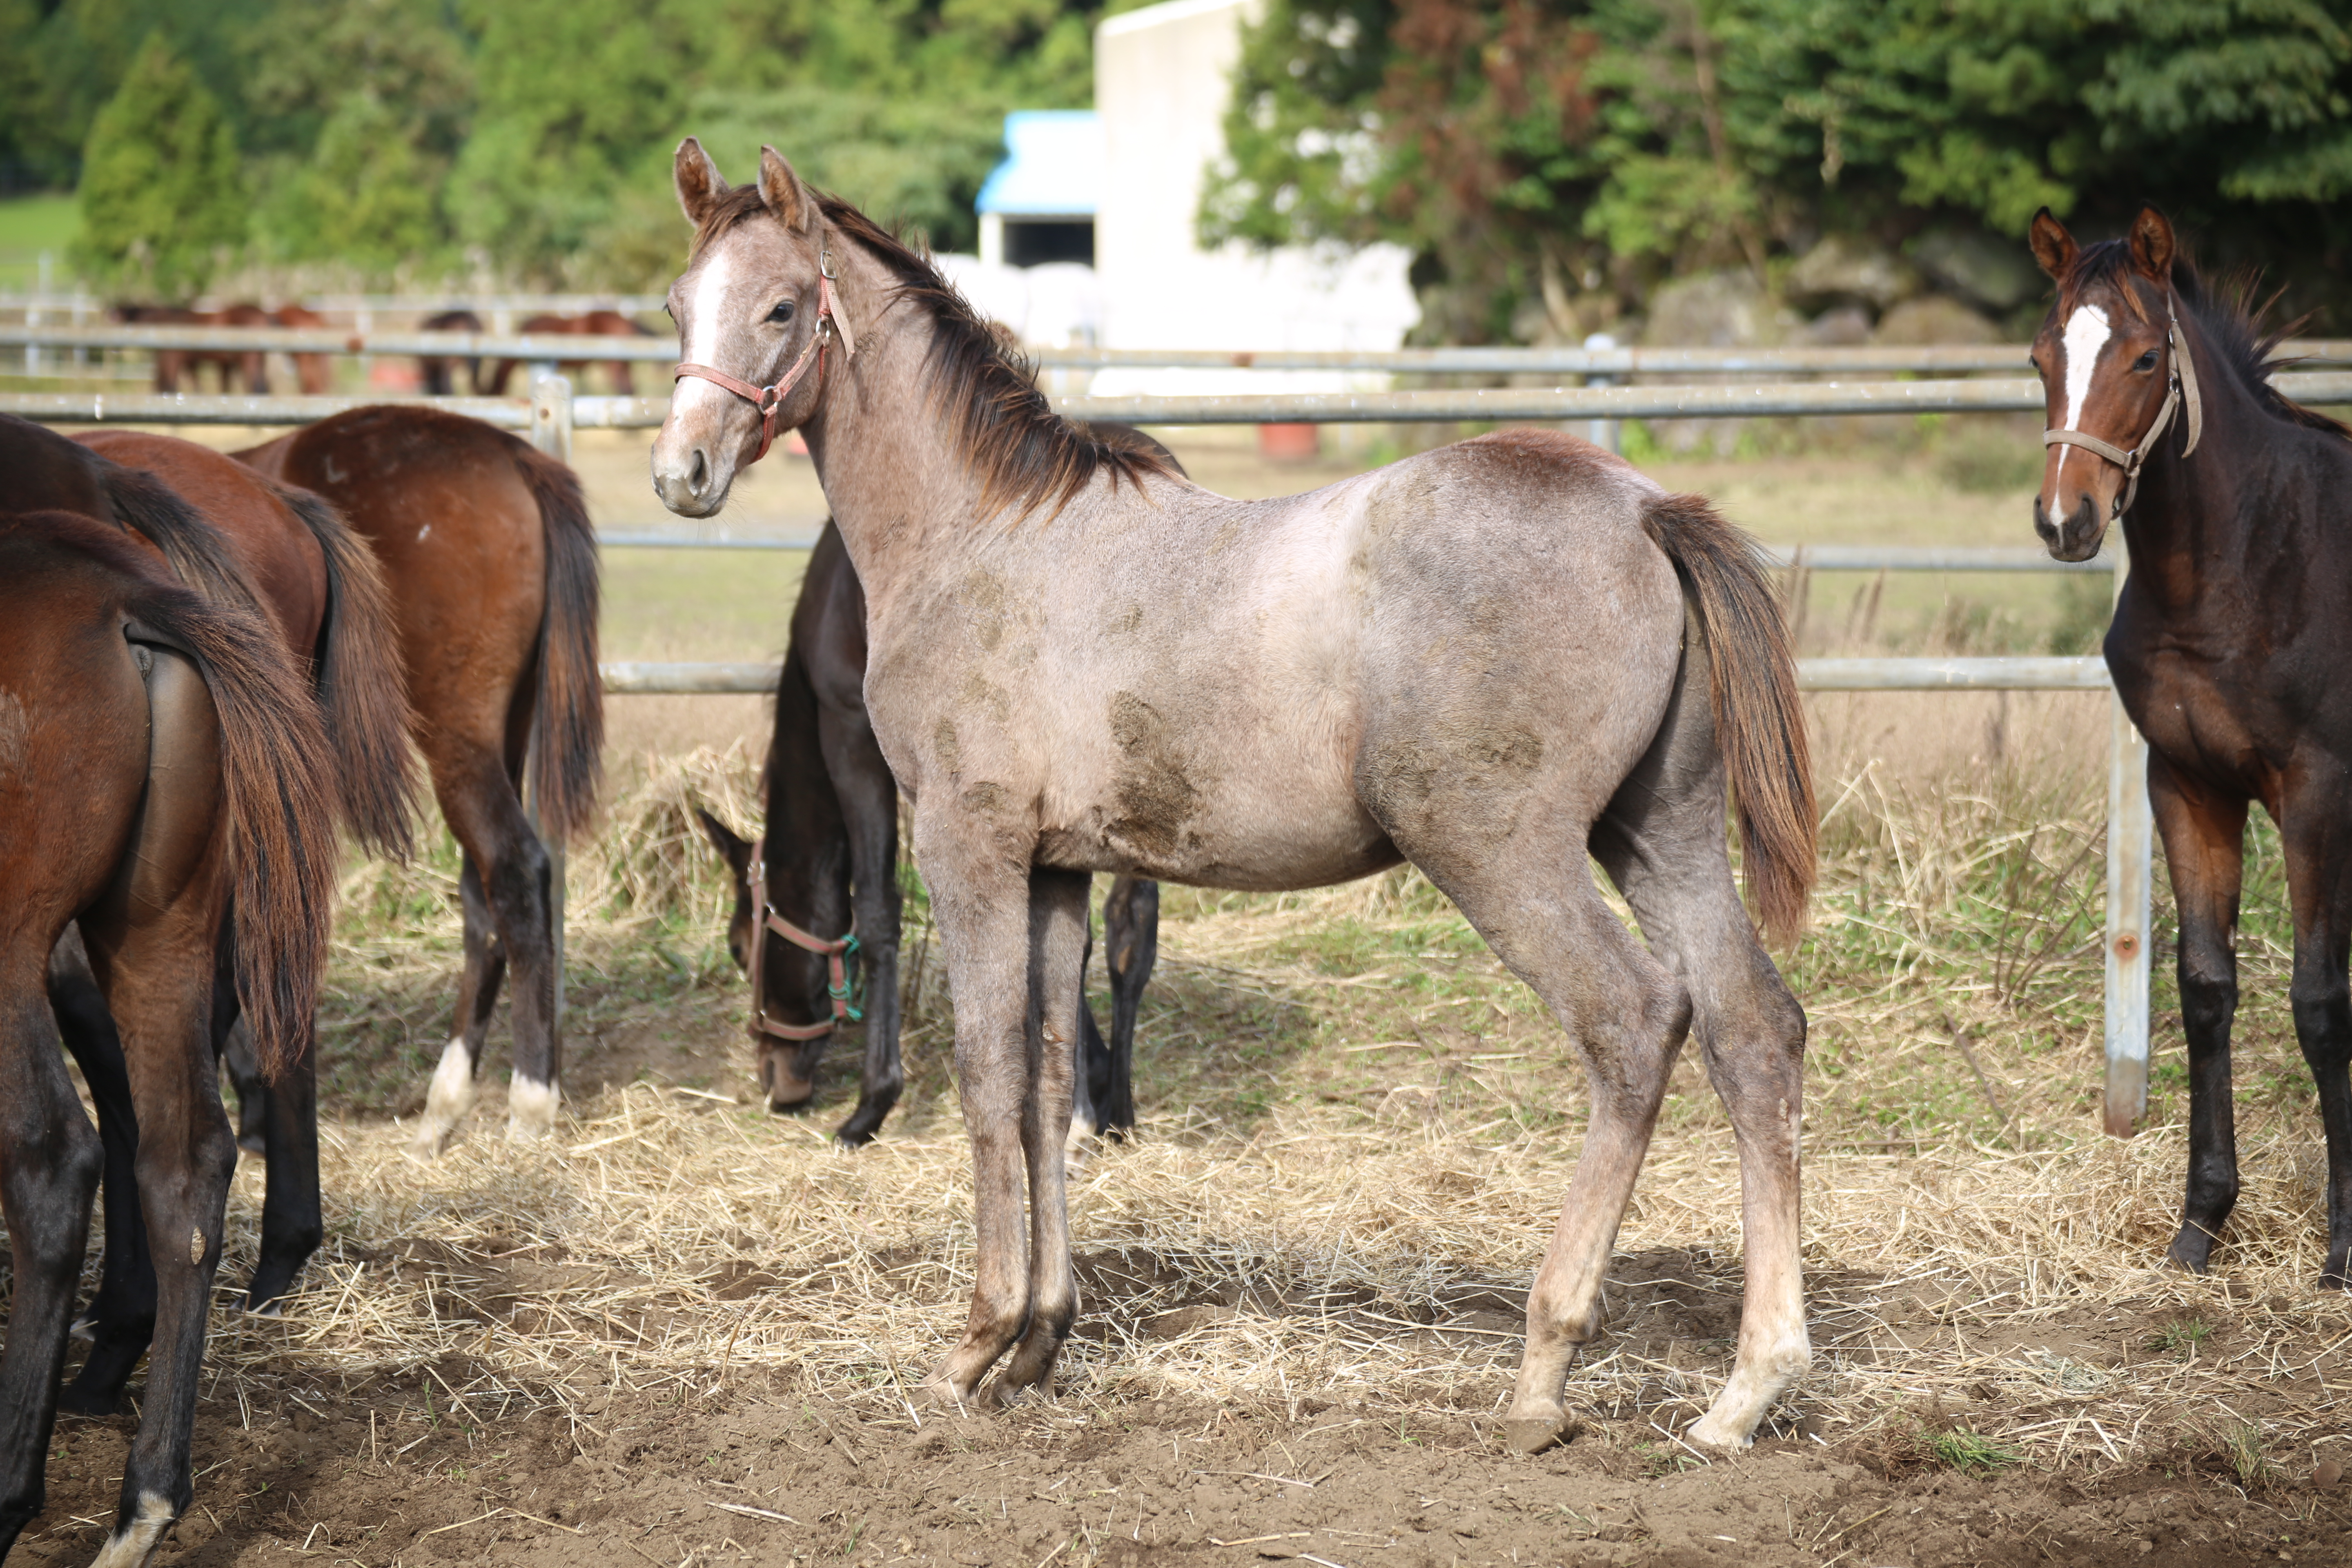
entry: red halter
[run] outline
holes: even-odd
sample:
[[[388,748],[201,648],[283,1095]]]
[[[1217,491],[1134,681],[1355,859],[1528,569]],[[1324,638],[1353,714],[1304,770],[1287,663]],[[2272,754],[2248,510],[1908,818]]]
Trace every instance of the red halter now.
[[[674,366],[673,381],[691,377],[709,381],[751,403],[762,417],[760,446],[749,462],[756,463],[768,454],[773,441],[779,407],[806,371],[814,356],[818,368],[818,382],[822,384],[824,344],[836,329],[844,344],[845,357],[854,357],[856,341],[845,318],[840,313],[833,285],[835,278],[828,250],[821,236],[819,299],[815,331],[809,342],[781,378],[772,385],[761,388],[711,366],[682,362]]]
[[[749,883],[755,921],[748,965],[754,1008],[749,1029],[755,1040],[764,1036],[793,1041],[805,1041],[829,1035],[839,1022],[862,1021],[863,1011],[854,1001],[846,963],[859,947],[855,931],[838,940],[821,939],[781,916],[768,901],[766,887],[763,837],[752,845]],[[828,960],[828,994],[832,1001],[833,1017],[815,1024],[800,1026],[783,1024],[767,1018],[762,978],[765,941],[769,931]]]

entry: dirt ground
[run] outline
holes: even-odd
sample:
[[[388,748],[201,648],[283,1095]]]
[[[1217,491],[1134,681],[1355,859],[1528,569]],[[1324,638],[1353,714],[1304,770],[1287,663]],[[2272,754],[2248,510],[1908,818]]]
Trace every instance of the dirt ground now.
[[[1349,1568],[1444,1568],[1468,1563],[1709,1565],[2130,1563],[2160,1568],[2352,1561],[2352,1498],[2305,1487],[2258,1499],[2195,1468],[1972,1477],[1799,1434],[1768,1438],[1739,1461],[1666,1468],[1636,1450],[1642,1423],[1606,1423],[1567,1447],[1529,1459],[1508,1452],[1482,1415],[1411,1421],[1303,1398],[1295,1410],[1181,1401],[1063,1399],[987,1416],[895,1415],[758,1384],[583,1401],[575,1414],[453,1404],[443,1378],[320,1386],[297,1373],[215,1390],[198,1407],[197,1469],[210,1479],[159,1560],[193,1568],[304,1558],[370,1564],[498,1563],[562,1568],[692,1568],[734,1562],[982,1564],[1234,1564],[1291,1560]],[[81,1563],[103,1537],[130,1421],[63,1422],[52,1445],[50,1510],[16,1556],[24,1563]]]

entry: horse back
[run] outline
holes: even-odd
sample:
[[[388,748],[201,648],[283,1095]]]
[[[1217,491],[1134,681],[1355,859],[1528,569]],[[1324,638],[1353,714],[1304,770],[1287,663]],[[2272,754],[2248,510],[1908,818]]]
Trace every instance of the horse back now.
[[[156,477],[211,522],[288,647],[313,656],[319,646],[331,601],[326,554],[310,527],[289,498],[268,480],[225,454],[177,437],[125,430],[100,430],[76,436],[74,440],[113,462]]]

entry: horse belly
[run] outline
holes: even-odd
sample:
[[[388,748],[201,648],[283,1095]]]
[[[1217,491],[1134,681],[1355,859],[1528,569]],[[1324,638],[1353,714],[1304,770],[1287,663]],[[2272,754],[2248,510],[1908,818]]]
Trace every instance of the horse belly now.
[[[1038,859],[1054,867],[1143,876],[1160,880],[1245,891],[1275,891],[1328,885],[1370,874],[1398,863],[1401,856],[1385,833],[1359,804],[1343,771],[1327,778],[1307,776],[1297,769],[1243,767],[1209,780],[1179,771],[1118,773],[1097,798],[1066,812],[1052,814],[1040,837]]]

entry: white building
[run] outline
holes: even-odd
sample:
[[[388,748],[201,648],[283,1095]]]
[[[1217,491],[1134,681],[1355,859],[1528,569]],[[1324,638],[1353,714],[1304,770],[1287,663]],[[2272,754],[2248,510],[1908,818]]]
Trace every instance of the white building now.
[[[1018,112],[1006,118],[1007,160],[991,176],[980,195],[981,258],[940,258],[969,298],[1034,344],[1240,352],[1395,349],[1419,317],[1402,247],[1287,247],[1267,254],[1236,244],[1203,250],[1194,229],[1206,168],[1223,154],[1223,125],[1244,22],[1260,0],[1173,0],[1106,19],[1096,33],[1096,110]],[[1164,370],[1102,372],[1094,381],[1098,394],[1338,389],[1362,379],[1337,374]],[[1091,275],[1080,272],[1080,253],[1090,252]]]

